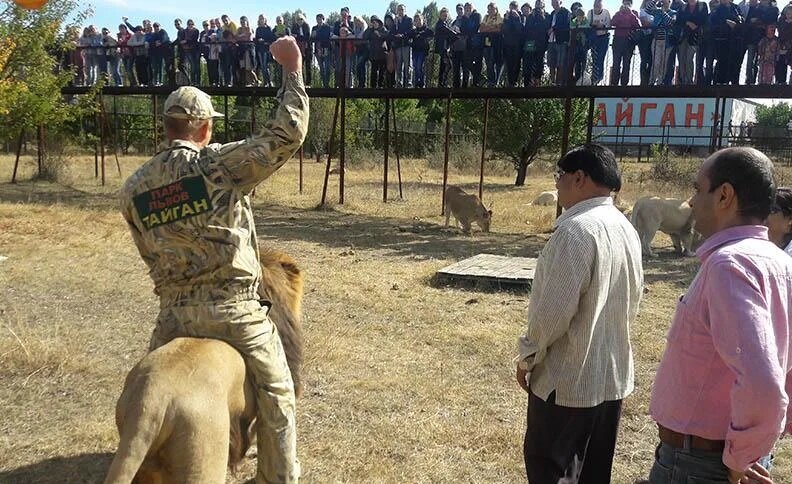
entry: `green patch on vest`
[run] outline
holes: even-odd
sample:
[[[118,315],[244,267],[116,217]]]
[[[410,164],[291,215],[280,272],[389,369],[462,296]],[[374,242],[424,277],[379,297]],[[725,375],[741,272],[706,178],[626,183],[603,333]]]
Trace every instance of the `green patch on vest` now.
[[[153,189],[135,196],[133,201],[139,216],[147,230],[163,225],[190,218],[212,210],[212,205],[203,179],[200,175],[182,179],[174,183]]]

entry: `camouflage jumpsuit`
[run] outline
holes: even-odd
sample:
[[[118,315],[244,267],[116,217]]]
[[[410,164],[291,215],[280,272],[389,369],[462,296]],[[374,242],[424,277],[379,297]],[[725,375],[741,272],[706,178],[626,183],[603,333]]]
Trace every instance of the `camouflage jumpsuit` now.
[[[295,400],[293,384],[280,339],[257,295],[261,274],[256,233],[249,195],[253,188],[283,165],[303,142],[308,127],[309,105],[301,73],[289,73],[278,95],[280,103],[276,115],[259,134],[242,141],[225,144],[211,144],[200,150],[190,142],[176,140],[132,174],[121,189],[121,209],[155,286],[154,292],[160,297],[160,309],[150,346],[151,351],[179,336],[208,337],[226,341],[241,353],[257,387],[258,482],[297,482],[300,472],[296,450]]]

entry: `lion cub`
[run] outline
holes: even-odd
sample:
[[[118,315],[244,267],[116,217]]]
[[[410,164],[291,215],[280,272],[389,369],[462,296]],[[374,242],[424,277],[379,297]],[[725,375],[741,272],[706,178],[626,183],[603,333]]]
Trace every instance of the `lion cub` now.
[[[469,234],[471,230],[471,225],[474,221],[481,228],[483,232],[489,232],[492,214],[492,210],[487,210],[476,195],[471,195],[464,192],[461,188],[454,186],[450,186],[446,189],[445,196],[445,226],[448,226],[451,215],[453,215],[465,234]]]

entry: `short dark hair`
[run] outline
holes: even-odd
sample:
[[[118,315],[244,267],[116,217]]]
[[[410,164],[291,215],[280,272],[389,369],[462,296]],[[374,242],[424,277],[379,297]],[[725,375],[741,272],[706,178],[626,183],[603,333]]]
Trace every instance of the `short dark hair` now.
[[[727,182],[734,188],[739,207],[739,214],[745,217],[755,217],[763,220],[768,216],[776,198],[776,188],[773,171],[773,163],[765,154],[758,150],[748,147],[735,147],[721,150],[715,153],[707,174],[710,184],[710,193]]]
[[[574,172],[580,170],[590,177],[596,184],[608,188],[612,191],[619,192],[622,184],[616,160],[613,152],[604,146],[596,143],[588,143],[581,146],[574,148],[568,152],[558,161],[557,166],[565,172]]]
[[[792,217],[792,188],[786,187],[777,187],[775,201],[771,211],[779,212],[788,217]]]

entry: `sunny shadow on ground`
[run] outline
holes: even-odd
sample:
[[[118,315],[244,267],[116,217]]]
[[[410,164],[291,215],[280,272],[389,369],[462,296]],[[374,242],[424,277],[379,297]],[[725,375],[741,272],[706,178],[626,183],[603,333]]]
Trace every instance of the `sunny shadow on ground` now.
[[[62,457],[54,457],[9,471],[0,471],[0,482],[4,483],[27,484],[62,484],[66,482],[73,484],[86,484],[101,483],[113,458],[113,453],[91,453],[86,454]]]
[[[511,256],[536,257],[547,239],[546,235],[532,235],[512,233],[489,233],[475,232],[470,236],[461,235],[459,229],[419,220],[412,220],[344,213],[331,209],[304,210],[287,207],[269,205],[256,207],[257,230],[260,239],[299,240],[318,243],[331,248],[356,249],[380,249],[395,257],[409,257],[415,259],[445,259],[464,258],[480,253],[494,253]]]

